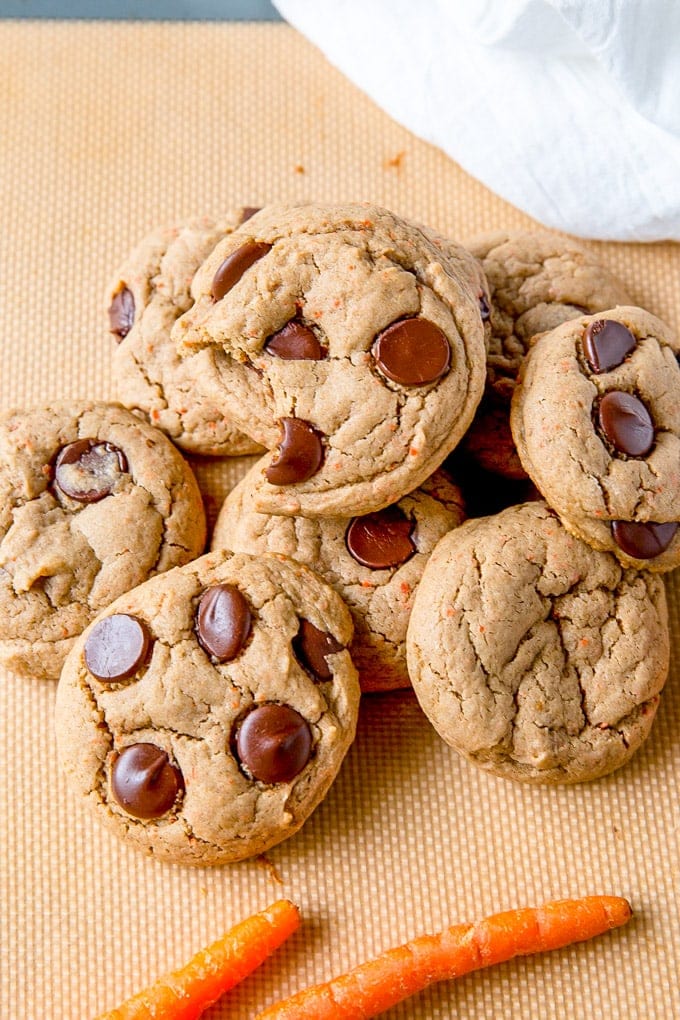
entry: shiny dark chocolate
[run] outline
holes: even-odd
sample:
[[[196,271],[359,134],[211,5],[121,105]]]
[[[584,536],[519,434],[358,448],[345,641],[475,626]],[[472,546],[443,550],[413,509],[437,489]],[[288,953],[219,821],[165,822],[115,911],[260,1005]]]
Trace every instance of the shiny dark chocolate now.
[[[312,747],[312,735],[308,722],[296,711],[288,705],[269,702],[255,707],[244,718],[238,728],[236,739],[236,753],[245,771],[255,779],[267,784],[273,784],[289,782],[300,773],[310,759]]]
[[[134,324],[135,314],[135,303],[133,293],[124,285],[114,296],[108,310],[110,332],[114,335],[119,343],[126,337]]]
[[[201,644],[210,655],[219,662],[229,661],[238,655],[250,635],[252,621],[249,603],[238,588],[229,584],[219,584],[206,590],[199,603],[196,624],[197,635]]]
[[[248,269],[256,262],[270,251],[272,245],[254,241],[248,241],[229,255],[217,269],[212,282],[212,296],[215,301],[222,299],[226,294],[241,278]]]
[[[382,510],[355,518],[351,522],[346,533],[346,545],[351,555],[362,565],[375,569],[383,569],[398,566],[405,562],[417,551],[412,537],[415,524],[396,506],[390,506]]]
[[[280,424],[282,432],[275,458],[265,470],[265,474],[270,484],[280,486],[294,484],[304,481],[315,475],[323,463],[324,451],[321,434],[309,423],[301,419],[291,417],[280,419]]]
[[[111,791],[114,799],[124,811],[136,818],[148,820],[162,817],[171,810],[184,787],[183,777],[179,769],[171,763],[167,753],[155,745],[148,743],[136,743],[128,746],[121,750],[115,759],[111,771]]]
[[[598,410],[598,422],[601,432],[617,451],[632,457],[644,456],[649,452],[654,442],[655,434],[654,426],[649,412],[643,402],[633,395],[622,391],[611,391],[606,393],[600,402]]]
[[[333,673],[327,661],[327,656],[340,651],[344,648],[330,633],[320,630],[309,621],[301,618],[299,632],[293,640],[293,649],[298,660],[304,668],[321,681],[325,681],[333,679]]]
[[[86,666],[91,674],[101,680],[111,682],[123,681],[134,675],[147,658],[151,640],[146,624],[135,616],[118,613],[103,618],[92,627],[85,642],[83,654]]]
[[[432,383],[444,375],[450,369],[451,355],[449,341],[440,328],[428,320],[421,317],[413,317],[395,322],[380,334],[374,342],[372,351],[378,371],[391,380],[405,386],[418,386]]]
[[[62,447],[56,458],[54,470],[54,480],[57,487],[67,496],[79,502],[90,503],[98,501],[110,494],[121,476],[128,468],[126,457],[119,448],[108,442],[102,442],[92,439],[81,439]]]
[[[594,373],[601,373],[609,371],[619,366],[634,350],[637,342],[635,337],[628,328],[616,320],[601,319],[591,322],[587,327],[584,335],[583,344],[586,357]]]

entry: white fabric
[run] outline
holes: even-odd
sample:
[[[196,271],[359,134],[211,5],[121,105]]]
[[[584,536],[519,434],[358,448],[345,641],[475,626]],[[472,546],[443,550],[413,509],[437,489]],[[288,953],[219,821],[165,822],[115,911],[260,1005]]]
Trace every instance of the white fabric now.
[[[399,122],[442,149],[488,187],[547,226],[586,237],[623,240],[680,239],[680,0],[273,0],[283,16],[322,49],[325,56]]]

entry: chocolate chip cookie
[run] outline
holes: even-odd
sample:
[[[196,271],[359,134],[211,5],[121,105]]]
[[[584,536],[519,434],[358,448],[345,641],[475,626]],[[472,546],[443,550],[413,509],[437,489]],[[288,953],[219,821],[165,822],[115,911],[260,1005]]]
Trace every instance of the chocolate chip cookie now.
[[[192,306],[190,287],[195,271],[219,241],[234,230],[252,210],[239,209],[216,220],[205,217],[154,231],[139,244],[113,277],[106,294],[110,330],[117,342],[112,358],[118,399],[128,408],[141,410],[153,424],[165,431],[181,449],[198,454],[237,455],[255,452],[260,447],[235,427],[222,406],[219,383],[210,350],[201,351],[190,357],[180,358],[170,337],[175,320]]]
[[[509,405],[520,366],[534,336],[583,314],[595,313],[620,305],[631,305],[632,300],[624,284],[589,252],[574,241],[548,231],[524,232],[503,231],[476,237],[465,244],[481,262],[490,288],[489,318],[490,332],[485,395],[463,444],[483,468],[512,479],[526,477],[514,447],[509,424]]]
[[[257,464],[228,496],[220,512],[212,537],[212,547],[256,554],[275,552],[288,555],[317,571],[344,600],[352,612],[355,630],[350,652],[359,672],[362,691],[377,691],[411,686],[406,666],[405,638],[413,597],[429,555],[440,537],[463,521],[465,516],[460,490],[444,472],[438,470],[419,489],[386,508],[367,515],[348,518],[307,518],[262,514],[253,510],[252,485],[259,472]]]
[[[267,207],[219,243],[193,278],[193,307],[176,322],[172,333],[183,356],[209,349],[222,379],[224,405],[238,426],[270,450],[252,490],[258,511],[307,516],[343,516],[380,510],[424,482],[467,429],[482,392],[485,372],[484,330],[480,308],[480,268],[476,260],[458,245],[437,245],[431,234],[385,210],[364,206],[306,206],[291,208]]]
[[[327,792],[354,737],[359,702],[358,678],[347,649],[352,633],[351,615],[340,599],[315,573],[287,558],[269,554],[256,557],[219,550],[147,582],[118,599],[86,629],[66,661],[57,693],[56,730],[60,763],[76,795],[124,840],[160,859],[199,865],[224,864],[260,853],[296,832]]]
[[[204,551],[205,521],[200,493],[191,471],[168,438],[119,405],[94,402],[70,402],[37,409],[8,411],[0,419],[0,662],[18,674],[56,680],[68,649],[97,612],[124,592],[154,574],[190,560]]]
[[[624,564],[652,570],[669,570],[680,563],[680,345],[670,328],[648,312],[635,307],[621,307],[597,316],[583,316],[564,324],[538,340],[525,361],[513,402],[511,423],[517,448],[526,470],[549,504],[559,513],[568,528],[598,549],[613,551]]]
[[[669,637],[664,586],[660,575],[624,568],[612,554],[595,551],[569,533],[545,504],[532,503],[510,508],[497,515],[468,522],[442,539],[431,556],[416,594],[407,637],[409,672],[421,706],[442,738],[472,763],[501,776],[534,783],[578,782],[603,776],[627,762],[650,732],[669,664]]]

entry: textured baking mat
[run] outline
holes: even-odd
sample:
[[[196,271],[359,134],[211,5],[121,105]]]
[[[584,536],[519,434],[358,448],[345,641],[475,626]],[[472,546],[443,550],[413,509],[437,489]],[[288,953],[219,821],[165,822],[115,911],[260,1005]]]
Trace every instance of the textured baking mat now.
[[[423,931],[515,905],[603,891],[627,895],[637,915],[626,929],[559,953],[511,963],[429,991],[385,1014],[395,1018],[666,1018],[680,1016],[678,896],[679,656],[678,652],[651,738],[629,766],[603,781],[572,788],[530,789],[484,775],[462,761],[438,739],[408,692],[364,699],[357,740],[331,793],[296,837],[255,860],[213,871],[161,865],[116,842],[76,806],[57,771],[52,725],[55,685],[0,677],[0,1015],[18,1020],[86,1020],[184,959],[246,914],[284,895],[299,902],[305,918],[302,929],[266,965],[208,1014],[213,1020],[249,1018],[267,1002]],[[364,200],[380,203],[459,238],[498,227],[530,227],[529,219],[488,192],[435,149],[396,125],[327,63],[315,49],[285,25],[0,22],[0,348],[0,406],[25,406],[79,396],[111,398],[111,341],[105,331],[101,294],[112,269],[149,227],[187,215],[273,201]],[[679,327],[680,247],[669,244],[634,246],[592,245],[644,305]],[[244,464],[201,461],[197,469],[212,515]],[[680,611],[677,579],[668,582],[674,646],[678,646]]]

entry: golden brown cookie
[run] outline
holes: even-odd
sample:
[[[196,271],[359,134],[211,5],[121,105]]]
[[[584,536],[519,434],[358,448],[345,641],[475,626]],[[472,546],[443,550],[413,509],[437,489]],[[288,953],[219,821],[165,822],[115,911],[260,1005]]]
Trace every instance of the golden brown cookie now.
[[[626,763],[649,734],[669,666],[669,637],[664,586],[660,575],[625,568],[609,553],[597,552],[570,534],[546,505],[538,502],[512,507],[495,516],[469,521],[442,539],[429,560],[416,595],[407,636],[408,663],[414,689],[425,713],[444,740],[471,762],[503,777],[536,783],[578,782],[603,776]]]
[[[313,572],[291,560],[271,554],[255,557],[219,550],[151,580],[124,595],[97,617],[77,642],[66,661],[57,692],[56,731],[60,763],[76,795],[124,841],[161,859],[196,865],[222,864],[256,855],[295,833],[327,792],[354,737],[359,701],[358,677],[346,647],[352,636],[351,616],[339,597]]]
[[[150,576],[191,560],[204,550],[205,518],[199,490],[190,469],[166,436],[117,404],[97,402],[70,402],[29,410],[12,410],[0,417],[0,662],[18,674],[57,680],[66,653],[96,613],[121,594]]]
[[[464,521],[465,515],[460,490],[443,471],[437,471],[420,488],[388,507],[368,515],[345,518],[301,518],[257,513],[253,508],[252,485],[259,469],[257,464],[224,501],[213,533],[212,548],[224,548],[258,555],[268,551],[288,555],[318,572],[346,602],[354,618],[354,636],[350,649],[364,692],[409,687],[405,643],[407,626],[415,592],[430,552],[444,534]]]
[[[526,477],[514,447],[509,424],[509,405],[519,369],[534,337],[580,315],[602,311],[620,304],[631,304],[632,300],[624,284],[587,250],[573,240],[548,231],[500,231],[473,238],[465,244],[480,261],[486,275],[490,292],[489,315],[490,332],[485,396],[462,444],[484,469],[512,479]]]
[[[624,564],[652,570],[668,570],[680,564],[680,342],[668,326],[643,309],[622,306],[598,316],[582,316],[539,338],[525,361],[513,402],[511,423],[517,448],[526,470],[549,504],[561,515],[567,527],[596,548],[614,552]]]
[[[239,426],[270,450],[252,492],[258,511],[306,516],[344,516],[378,510],[416,488],[435,470],[467,429],[482,392],[485,372],[484,330],[479,305],[480,269],[475,259],[454,243],[438,245],[431,234],[387,211],[369,206],[267,207],[219,243],[195,275],[192,287],[194,306],[177,321],[172,332],[182,356],[209,349],[223,381],[224,406]]]
[[[176,225],[158,229],[143,239],[113,276],[106,293],[110,329],[117,342],[112,358],[118,399],[129,408],[142,411],[153,424],[166,432],[179,447],[189,452],[213,455],[237,455],[256,452],[260,447],[238,430],[226,415],[221,402],[219,384],[209,351],[198,352],[195,356],[180,359],[170,336],[174,321],[192,306],[190,287],[195,271],[219,241],[234,230],[243,220],[245,210],[238,209],[216,220],[206,217],[198,217]]]

